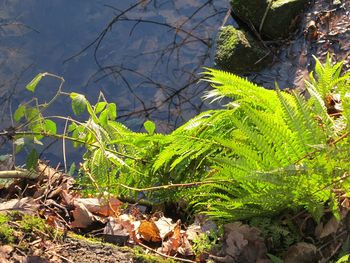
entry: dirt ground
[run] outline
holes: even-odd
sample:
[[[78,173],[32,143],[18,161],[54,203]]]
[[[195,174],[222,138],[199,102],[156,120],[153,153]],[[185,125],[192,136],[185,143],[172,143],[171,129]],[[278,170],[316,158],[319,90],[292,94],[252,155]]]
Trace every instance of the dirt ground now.
[[[143,260],[138,258],[129,250],[111,245],[95,243],[78,239],[68,238],[61,244],[56,244],[49,247],[51,249],[40,251],[39,255],[33,255],[39,251],[35,251],[30,255],[24,255],[16,249],[14,249],[8,253],[0,254],[0,263],[7,263],[14,262],[17,263],[42,263],[55,262],[59,263],[82,262],[90,263],[101,262],[105,263],[123,262],[127,263],[136,262],[146,262]]]

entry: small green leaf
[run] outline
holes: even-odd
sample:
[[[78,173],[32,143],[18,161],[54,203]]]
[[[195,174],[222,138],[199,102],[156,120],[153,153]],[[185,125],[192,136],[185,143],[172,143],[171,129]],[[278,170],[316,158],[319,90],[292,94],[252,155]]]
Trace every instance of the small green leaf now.
[[[144,126],[146,130],[150,135],[154,134],[154,132],[156,128],[156,127],[155,123],[149,120],[145,122],[144,125]]]
[[[36,135],[33,139],[33,143],[39,145],[43,146],[43,143],[38,139],[37,139]]]
[[[57,130],[57,127],[55,122],[51,120],[47,119],[45,121],[45,132],[47,132],[51,134],[56,134]]]
[[[86,135],[85,132],[85,128],[82,126],[76,126],[74,130],[73,129],[72,137],[78,140],[85,140]],[[79,142],[73,140],[73,147],[78,147],[83,144]]]
[[[73,176],[75,172],[76,168],[75,162],[73,162],[70,167],[68,173],[69,176]]]
[[[29,107],[31,108],[27,108],[25,112],[26,118],[26,119],[30,121],[34,121],[38,122],[40,118],[41,120],[42,118],[42,116],[40,112],[37,108],[35,108]]]
[[[117,111],[116,104],[114,103],[109,103],[107,107],[109,116],[110,121],[111,120],[115,120],[117,117]]]
[[[86,108],[87,104],[87,101],[84,95],[72,92],[70,95],[70,97],[72,100],[72,109],[75,115],[78,115],[84,112]]]
[[[29,84],[26,85],[26,89],[33,92],[35,91],[36,87],[42,78],[43,77],[47,74],[44,73],[40,73],[36,75]]]
[[[32,149],[32,150],[28,156],[27,155],[26,163],[26,167],[28,170],[33,169],[36,167],[38,160],[38,154],[36,150],[34,149]]]
[[[19,120],[25,116],[26,106],[24,105],[20,105],[17,109],[14,114],[14,119],[16,122],[21,121]]]
[[[268,253],[269,254],[267,254],[270,259],[273,263],[283,263],[284,261],[278,257]]]
[[[77,128],[77,124],[75,123],[71,123],[68,127],[67,131],[68,133],[72,132]]]
[[[34,137],[39,140],[43,138],[44,137],[43,132],[45,131],[44,126],[43,120],[41,119],[36,120],[38,121],[34,121],[30,123],[29,127],[31,131],[37,133]]]
[[[350,254],[346,254],[348,255],[345,255],[340,258],[335,262],[337,263],[345,263],[349,262],[350,256]]]
[[[107,104],[107,102],[99,102],[95,105],[94,110],[96,115],[97,114],[103,110]]]
[[[102,111],[99,117],[100,124],[103,126],[106,126],[108,121],[108,109],[106,109]]]
[[[8,160],[13,157],[11,156],[13,155],[8,154],[4,154],[6,155],[0,155],[0,162],[3,162]]]

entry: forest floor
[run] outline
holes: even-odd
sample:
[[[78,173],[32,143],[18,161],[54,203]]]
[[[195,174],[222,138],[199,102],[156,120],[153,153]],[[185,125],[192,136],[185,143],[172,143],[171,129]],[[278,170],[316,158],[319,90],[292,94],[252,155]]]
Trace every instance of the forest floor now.
[[[161,214],[145,215],[146,207],[125,205],[119,200],[108,197],[100,198],[81,198],[75,188],[75,183],[72,178],[52,168],[41,163],[34,175],[23,171],[15,175],[3,173],[0,177],[17,178],[6,184],[0,181],[0,262],[163,262],[170,262],[175,259],[187,262],[203,262],[209,260],[220,262],[284,262],[267,257],[267,253],[285,251],[279,255],[287,262],[330,262],[350,250],[350,200],[344,196],[341,204],[343,208],[340,221],[336,220],[330,213],[323,217],[322,222],[316,224],[308,214],[303,211],[296,215],[287,213],[274,219],[264,219],[265,225],[261,221],[255,224],[263,230],[238,222],[224,225],[224,234],[217,234],[209,238],[201,236],[217,229],[216,224],[207,219],[198,217],[196,222],[184,227],[179,221],[175,222]],[[275,80],[282,86],[304,88],[303,79],[307,78],[314,65],[312,55],[324,60],[328,52],[334,55],[336,61],[344,60],[344,71],[350,70],[350,1],[316,0],[302,16],[298,32],[292,38],[276,43],[265,42],[275,54],[275,63],[268,68],[258,73],[251,75],[250,79],[267,87],[272,86]],[[11,166],[0,165],[0,172],[10,170]],[[271,237],[277,235],[279,239],[278,245]],[[43,221],[36,221],[38,214]],[[84,236],[99,238],[92,240]],[[157,255],[162,257],[154,257],[150,255]],[[293,228],[298,234],[293,233]],[[114,222],[111,218],[117,218]]]

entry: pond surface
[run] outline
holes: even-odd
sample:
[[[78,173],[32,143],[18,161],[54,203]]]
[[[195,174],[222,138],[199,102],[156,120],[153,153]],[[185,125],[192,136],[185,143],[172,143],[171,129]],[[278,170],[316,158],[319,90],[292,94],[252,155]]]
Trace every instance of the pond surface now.
[[[157,123],[159,131],[169,131],[201,111],[205,106],[201,100],[204,90],[208,87],[203,83],[198,83],[203,66],[213,66],[212,52],[217,31],[224,22],[229,2],[225,0],[208,1],[204,0],[139,0],[110,1],[104,0],[0,0],[0,96],[1,114],[0,129],[11,126],[10,115],[20,103],[29,100],[33,95],[23,87],[39,72],[50,72],[64,77],[66,81],[64,90],[68,92],[74,91],[82,93],[95,103],[101,90],[107,100],[117,104],[119,117],[128,126],[138,130],[146,119],[152,119]],[[51,80],[45,80],[40,83],[34,96],[44,101],[48,101],[55,93],[58,83]],[[68,99],[63,99],[53,105],[48,114],[67,116],[72,114]]]

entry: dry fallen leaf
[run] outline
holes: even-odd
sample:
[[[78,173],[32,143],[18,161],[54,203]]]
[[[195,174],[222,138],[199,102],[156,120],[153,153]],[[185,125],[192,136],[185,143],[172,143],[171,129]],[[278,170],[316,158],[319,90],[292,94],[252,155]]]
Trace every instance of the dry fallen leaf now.
[[[24,197],[26,198],[18,199],[14,199],[4,202],[3,201],[0,205],[0,212],[13,211],[20,211],[24,213],[31,214],[32,214],[36,213],[39,207],[39,204],[36,203],[34,199],[29,197]]]
[[[267,259],[266,255],[267,251],[264,241],[260,234],[259,230],[248,225],[243,224],[239,222],[227,224],[224,226],[225,232],[225,239],[224,243],[225,253],[238,262],[254,263],[259,261],[263,262]]]
[[[318,262],[316,255],[317,249],[313,244],[306,243],[302,242],[300,242],[290,247],[287,252],[284,258],[284,262],[287,263],[307,263]]]
[[[177,225],[177,223],[172,223],[172,219],[171,218],[167,218],[163,216],[156,221],[154,221],[154,222],[159,230],[159,233],[162,240],[165,240],[172,232]]]
[[[138,228],[138,233],[144,240],[154,242],[158,242],[162,241],[160,234],[160,232],[156,224],[152,220],[146,221],[148,220],[143,220]]]
[[[89,198],[79,198],[75,200],[79,202],[79,203],[84,204],[84,205],[91,213],[102,216],[110,216],[115,215],[119,213],[119,208],[122,204],[122,202],[117,199],[113,197],[108,200],[107,199]]]
[[[166,242],[163,242],[162,247],[158,249],[158,251],[167,255],[173,255],[178,252],[178,250],[182,243],[181,236],[181,221],[179,220],[175,225],[174,223],[175,226],[171,232],[171,236],[169,238]]]
[[[337,232],[339,225],[340,222],[333,216],[332,217],[324,226],[322,222],[317,226],[315,230],[315,234],[318,239],[321,239]]]
[[[91,225],[93,222],[98,221],[99,221],[99,218],[98,217],[93,215],[85,206],[84,204],[79,202],[80,201],[76,201],[74,202],[75,208],[72,213],[73,215],[74,220],[71,224],[71,227],[76,228],[85,228]]]
[[[177,251],[181,254],[185,256],[190,256],[194,255],[191,244],[190,243],[187,237],[186,233],[183,233],[181,239],[181,246],[179,247]]]
[[[127,229],[125,228],[124,228],[123,224],[112,217],[110,217],[108,222],[105,227],[103,232],[105,240],[105,241],[119,245],[125,245],[130,236]]]

